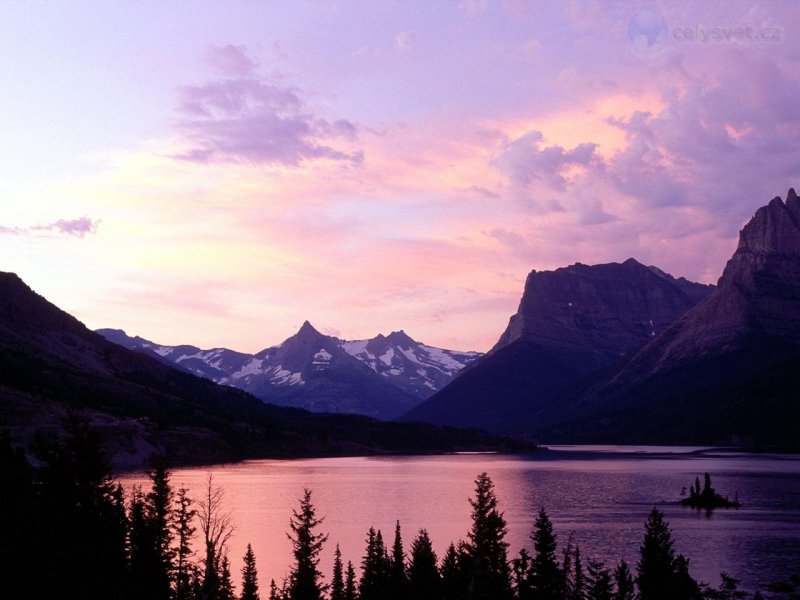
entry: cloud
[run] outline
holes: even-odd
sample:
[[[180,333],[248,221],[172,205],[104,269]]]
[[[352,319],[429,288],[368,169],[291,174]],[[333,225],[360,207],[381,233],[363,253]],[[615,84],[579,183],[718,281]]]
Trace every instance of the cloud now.
[[[20,228],[21,227],[14,227],[0,226],[0,234],[32,236],[45,236],[50,233],[53,233],[76,237],[83,238],[87,235],[96,233],[98,227],[101,221],[91,219],[88,217],[81,217],[81,218],[69,220],[60,219],[54,222],[47,224],[43,224]]]
[[[229,44],[222,46],[213,46],[208,50],[206,58],[207,62],[218,71],[225,76],[248,77],[253,75],[257,64],[247,53],[247,48],[243,45],[236,45]]]
[[[533,130],[526,133],[514,140],[504,144],[499,155],[494,158],[492,164],[502,171],[514,186],[524,189],[537,180],[550,189],[564,192],[568,182],[568,169],[575,166],[584,167],[602,167],[602,162],[596,153],[597,143],[583,143],[570,150],[557,145],[543,147],[541,143],[544,138],[542,132]]]
[[[178,110],[181,116],[175,126],[183,141],[184,149],[172,155],[176,159],[199,163],[222,162],[235,162],[297,166],[306,161],[322,159],[358,163],[363,160],[363,150],[350,147],[358,138],[358,125],[344,119],[330,121],[316,115],[304,102],[296,88],[268,82],[252,76],[252,68],[235,60],[247,58],[242,47],[225,47],[233,49],[224,54],[232,69],[237,69],[247,76],[212,81],[199,85],[185,85],[178,89]]]
[[[485,198],[498,199],[500,196],[496,193],[482,186],[477,185],[473,185],[469,187],[464,189],[462,191],[481,196]]]
[[[400,32],[395,37],[395,47],[399,52],[403,53],[408,51],[418,44],[418,37],[412,32]]]

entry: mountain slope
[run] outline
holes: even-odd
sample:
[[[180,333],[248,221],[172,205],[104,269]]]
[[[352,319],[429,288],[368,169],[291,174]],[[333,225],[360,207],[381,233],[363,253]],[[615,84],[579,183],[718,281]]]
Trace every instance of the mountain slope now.
[[[165,365],[145,354],[128,350],[85,328],[80,322],[35,293],[14,274],[0,272],[0,431],[8,431],[20,442],[29,441],[38,430],[58,434],[61,419],[69,412],[77,412],[89,418],[104,437],[117,467],[141,467],[144,457],[155,451],[165,452],[175,463],[206,463],[250,457],[364,454],[391,452],[430,452],[503,447],[507,443],[478,432],[383,423],[362,417],[318,414],[266,404],[240,390],[222,386]]]
[[[405,415],[403,419],[485,427],[491,430],[523,431],[538,423],[558,399],[569,393],[585,378],[629,356],[702,298],[711,292],[712,287],[676,279],[658,269],[642,265],[632,258],[621,264],[614,263],[592,266],[577,264],[550,272],[532,272],[528,277],[519,309],[493,349],[437,394]]]
[[[187,371],[222,384],[240,388],[267,402],[303,408],[317,412],[332,412],[362,414],[384,419],[390,419],[404,413],[450,381],[459,370],[479,356],[475,353],[444,350],[420,344],[401,331],[367,340],[347,341],[321,334],[306,321],[297,333],[280,344],[252,355],[221,348],[202,350],[193,346],[162,346],[138,337],[130,337],[120,330],[106,329],[97,331],[111,341],[131,349],[146,353],[167,364],[174,364]]]
[[[608,378],[564,404],[561,413],[564,422],[548,429],[550,437],[633,441],[637,439],[687,441],[704,440],[732,443],[766,443],[791,444],[800,439],[800,278],[800,201],[792,188],[785,203],[779,197],[759,209],[741,232],[737,249],[728,262],[714,292],[667,328]]]

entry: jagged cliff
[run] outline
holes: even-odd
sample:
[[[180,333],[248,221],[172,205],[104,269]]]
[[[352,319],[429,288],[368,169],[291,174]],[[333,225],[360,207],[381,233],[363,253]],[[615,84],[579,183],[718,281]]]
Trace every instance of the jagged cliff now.
[[[673,320],[711,292],[712,287],[676,279],[656,268],[644,266],[632,258],[624,262],[591,266],[578,264],[552,271],[529,273],[518,311],[510,320],[509,325],[491,352],[433,397],[410,412],[405,418],[461,425],[470,425],[502,430],[518,430],[536,424],[543,411],[585,377],[627,357],[660,332]]]

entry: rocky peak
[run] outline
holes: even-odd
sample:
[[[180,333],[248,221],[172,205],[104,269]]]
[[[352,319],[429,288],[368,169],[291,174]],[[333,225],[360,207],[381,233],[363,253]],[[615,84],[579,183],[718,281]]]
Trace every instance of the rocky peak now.
[[[390,333],[386,338],[390,344],[398,346],[404,348],[408,348],[417,344],[416,342],[401,329],[401,330]]]
[[[325,336],[312,326],[310,322],[306,320],[298,331],[293,337],[298,341],[308,343],[315,343],[329,336]]]
[[[786,203],[779,197],[775,197],[768,205],[758,209],[752,219],[740,232],[738,251],[781,253],[800,253],[800,202],[793,188],[788,191]]]
[[[661,270],[657,272],[629,257],[625,262],[590,266],[579,263],[553,271],[531,272],[527,279],[523,296],[517,314],[512,317],[507,329],[492,352],[520,339],[548,347],[593,354],[599,364],[606,364],[634,350],[663,329],[673,320],[695,304],[697,296],[703,297],[710,292],[710,287],[688,282],[682,284]]]

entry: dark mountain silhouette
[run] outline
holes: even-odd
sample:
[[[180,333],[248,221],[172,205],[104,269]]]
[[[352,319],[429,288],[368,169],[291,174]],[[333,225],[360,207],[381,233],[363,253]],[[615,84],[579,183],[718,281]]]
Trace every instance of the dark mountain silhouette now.
[[[540,422],[541,415],[585,378],[626,358],[711,291],[712,287],[677,279],[653,267],[647,267],[630,258],[622,264],[615,263],[592,266],[577,264],[553,271],[529,273],[519,308],[494,348],[436,395],[407,414],[404,418],[439,423],[482,426],[494,430],[525,431]]]
[[[391,419],[407,411],[450,381],[460,369],[478,357],[479,353],[444,350],[419,343],[402,331],[368,340],[345,341],[321,333],[306,321],[297,333],[280,344],[253,355],[222,348],[205,350],[192,346],[163,346],[139,337],[130,337],[123,331],[111,329],[97,330],[108,340],[131,349],[148,354],[158,360],[221,384],[240,388],[267,402],[322,412],[361,414],[384,419]]]
[[[292,456],[360,454],[382,452],[424,452],[499,446],[506,443],[477,432],[384,423],[363,417],[321,414],[266,404],[240,390],[219,385],[165,365],[147,355],[128,350],[85,328],[80,322],[35,293],[14,274],[0,272],[0,430],[10,431],[17,440],[29,442],[37,430],[58,435],[61,419],[69,412],[79,412],[88,417],[104,436],[118,466],[140,467],[144,458],[155,450],[167,453],[175,463],[204,463],[260,456]]]
[[[587,439],[696,441],[701,440],[732,443],[796,444],[800,436],[800,201],[792,188],[784,202],[778,197],[757,210],[750,222],[742,229],[737,249],[727,264],[714,292],[657,336],[607,379],[596,383],[564,404],[561,413],[573,417],[548,431],[547,436]]]

